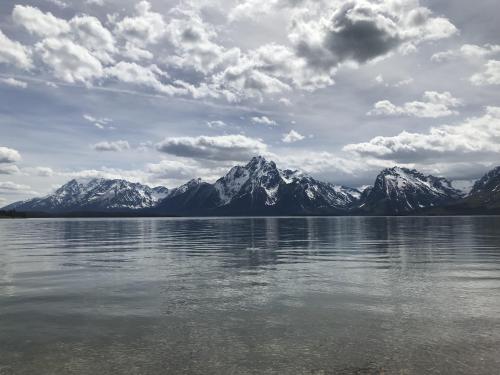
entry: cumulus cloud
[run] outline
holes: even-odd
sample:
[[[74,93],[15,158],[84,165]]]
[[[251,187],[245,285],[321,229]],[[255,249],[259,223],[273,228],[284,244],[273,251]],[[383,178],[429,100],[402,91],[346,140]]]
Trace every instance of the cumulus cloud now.
[[[263,12],[288,8],[284,18],[289,25],[288,43],[283,39],[282,44],[266,43],[251,49],[228,45],[227,35],[222,39],[219,34],[221,29],[206,21],[200,7],[191,3],[177,5],[165,14],[154,11],[150,2],[143,0],[136,4],[134,14],[121,17],[118,13],[109,15],[106,26],[96,17],[80,14],[66,20],[32,6],[16,5],[12,13],[13,23],[23,27],[39,40],[35,43],[34,56],[59,79],[69,83],[79,82],[90,86],[94,84],[129,84],[166,95],[190,96],[196,98],[224,99],[230,102],[240,102],[247,99],[263,100],[265,96],[280,96],[294,89],[311,91],[332,85],[337,68],[344,62],[364,63],[386,55],[397,50],[410,50],[423,41],[440,39],[451,35],[457,30],[447,19],[435,16],[415,0],[393,0],[386,2],[367,0],[334,1],[327,4],[322,1],[293,2],[252,0],[242,1],[228,16],[233,21],[238,20],[242,14],[252,15],[251,9]],[[15,42],[3,48],[0,34],[0,62],[16,63],[23,58],[25,67],[31,65],[30,50]],[[182,71],[181,79],[171,78],[165,70]],[[140,63],[154,60],[158,65]],[[91,3],[102,4],[100,0]]]
[[[430,128],[429,133],[413,133],[405,131],[393,137],[378,136],[367,142],[346,145],[344,151],[353,152],[359,155],[372,157],[400,162],[434,160],[438,158],[447,158],[451,160],[467,160],[472,162],[476,158],[480,160],[486,155],[496,155],[500,150],[500,107],[487,107],[483,116],[471,118],[458,125],[446,125]]]
[[[285,143],[293,143],[304,139],[305,137],[296,131],[292,129],[289,133],[283,135],[282,141]]]
[[[11,164],[0,164],[0,174],[11,175],[20,173],[20,172],[19,168],[15,165]]]
[[[446,38],[456,33],[457,29],[450,21],[445,18],[434,16],[430,10],[419,5],[418,1],[386,1],[352,0],[344,2],[336,2],[330,11],[323,11],[320,17],[311,18],[307,12],[300,13],[294,20],[290,37],[295,46],[298,55],[304,57],[310,65],[320,70],[329,72],[339,64],[345,61],[352,61],[358,63],[363,63],[383,56],[402,47],[414,46],[425,41]]]
[[[255,116],[251,118],[251,121],[256,124],[259,124],[272,126],[276,126],[278,125],[276,121],[269,118],[270,117],[264,116]]]
[[[95,78],[103,77],[103,67],[100,61],[85,48],[75,43],[68,39],[60,38],[48,38],[36,44],[36,50],[44,63],[51,68],[55,77],[64,81],[72,83],[76,82],[89,83]]]
[[[116,23],[115,32],[118,36],[127,40],[130,42],[140,46],[145,44],[153,44],[159,42],[161,38],[165,35],[166,29],[166,24],[161,14],[151,11],[151,4],[147,1],[140,1],[135,7],[137,15],[130,17],[126,17]]]
[[[21,160],[21,156],[19,152],[16,150],[11,148],[5,147],[1,147],[0,145],[0,164],[9,163],[13,163],[17,162]]]
[[[23,27],[31,33],[36,35],[45,37],[56,36],[70,31],[70,26],[66,21],[58,18],[49,12],[45,13],[35,7],[30,6],[16,5],[13,10],[12,14],[12,18],[15,23]]]
[[[20,173],[19,169],[14,163],[21,161],[21,157],[20,153],[16,150],[11,148],[5,147],[0,147],[0,174],[4,174],[8,175]]]
[[[150,88],[162,93],[171,95],[180,94],[185,94],[187,90],[168,84],[162,82],[162,78],[166,78],[169,76],[155,65],[143,66],[133,63],[122,61],[115,65],[107,68],[106,67],[105,72],[107,76],[116,78],[122,82],[129,83]]]
[[[230,48],[228,49],[213,41],[218,36],[214,26],[204,22],[199,13],[193,10],[183,10],[176,8],[172,11],[175,16],[168,24],[166,28],[166,39],[173,45],[175,54],[166,58],[165,61],[179,67],[189,67],[206,74],[211,72],[218,67],[237,63],[240,58],[240,52],[239,48]]]
[[[115,141],[103,141],[95,144],[91,146],[94,150],[104,152],[120,152],[125,151],[130,149],[130,146],[128,142],[124,140],[119,140]]]
[[[21,89],[27,88],[28,84],[26,82],[22,81],[16,79],[11,77],[12,78],[0,78],[0,83],[2,83],[6,85],[18,88],[23,88]]]
[[[462,105],[462,100],[455,98],[448,92],[443,92],[427,91],[423,94],[422,101],[416,101],[408,102],[400,106],[394,104],[388,100],[379,101],[373,105],[375,107],[366,114],[373,116],[379,115],[394,116],[401,116],[401,115],[418,117],[423,118],[438,118],[458,114],[458,112],[454,109]]]
[[[110,31],[104,27],[96,17],[79,15],[71,19],[70,24],[72,31],[72,37],[76,43],[86,48],[97,58],[103,63],[113,63],[114,61],[113,56],[117,51],[115,39]]]
[[[243,135],[224,135],[222,136],[176,137],[165,138],[164,140],[156,145],[158,151],[182,157],[220,161],[244,161],[249,159],[254,156],[267,153],[267,145],[263,143],[260,139],[251,138]]]
[[[479,59],[484,58],[500,53],[500,45],[486,44],[482,46],[471,44],[463,44],[459,49],[455,50],[449,50],[436,53],[431,56],[431,60],[435,62],[443,62],[459,58]]]
[[[10,40],[0,29],[0,63],[7,64],[16,65],[24,69],[28,69],[32,67],[31,51],[25,46],[18,42]]]
[[[478,86],[487,85],[496,85],[500,84],[500,60],[489,60],[485,65],[485,70],[482,72],[473,75],[470,80],[473,84]]]

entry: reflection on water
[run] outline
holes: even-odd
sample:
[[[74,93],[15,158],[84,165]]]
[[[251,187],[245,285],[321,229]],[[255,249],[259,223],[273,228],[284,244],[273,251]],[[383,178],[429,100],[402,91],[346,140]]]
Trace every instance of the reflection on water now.
[[[0,374],[290,374],[494,374],[500,366],[500,218],[489,217],[397,218],[270,218],[30,220],[0,221]]]

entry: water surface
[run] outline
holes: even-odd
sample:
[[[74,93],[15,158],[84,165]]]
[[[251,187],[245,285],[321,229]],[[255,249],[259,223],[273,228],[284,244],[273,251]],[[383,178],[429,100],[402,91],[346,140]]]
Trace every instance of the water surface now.
[[[319,374],[496,374],[500,366],[500,217],[395,218],[263,218],[0,220],[0,374]]]

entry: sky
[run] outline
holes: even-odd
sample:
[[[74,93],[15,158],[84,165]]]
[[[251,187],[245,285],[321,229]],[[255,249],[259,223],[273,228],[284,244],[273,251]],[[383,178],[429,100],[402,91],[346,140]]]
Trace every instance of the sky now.
[[[459,181],[473,180],[500,163],[500,29],[498,0],[387,0],[241,0],[143,1],[121,0],[1,0],[0,5],[0,205],[47,194],[71,178],[122,178],[155,186],[175,187],[197,176],[211,183],[235,164],[245,164],[252,156],[261,155],[276,162],[279,167],[299,169],[325,181],[352,186],[370,184],[381,169],[398,165]]]

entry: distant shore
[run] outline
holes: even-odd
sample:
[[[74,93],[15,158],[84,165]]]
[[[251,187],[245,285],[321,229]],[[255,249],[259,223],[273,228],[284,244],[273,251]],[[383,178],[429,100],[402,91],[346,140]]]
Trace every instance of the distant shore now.
[[[7,210],[9,211],[0,210],[0,219],[20,219],[27,218],[28,216],[26,213],[18,212],[14,210]]]

